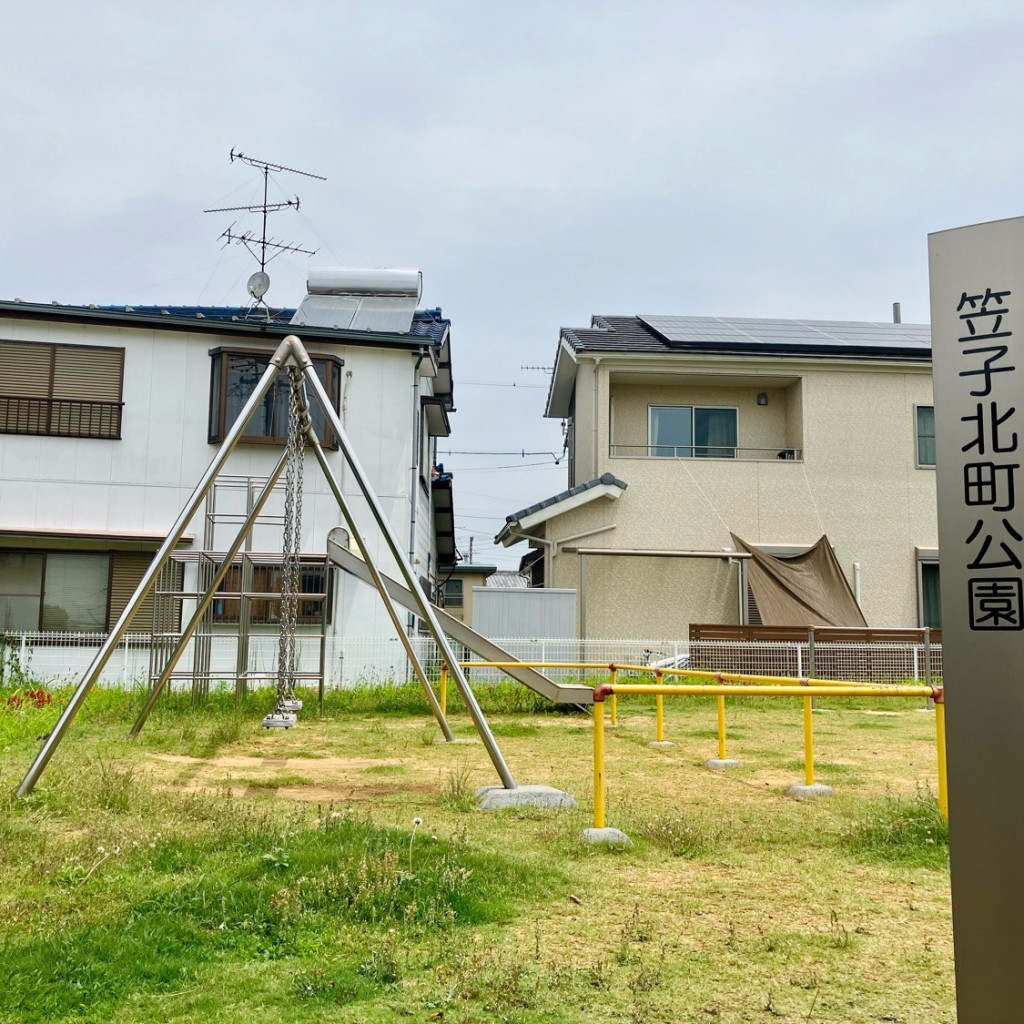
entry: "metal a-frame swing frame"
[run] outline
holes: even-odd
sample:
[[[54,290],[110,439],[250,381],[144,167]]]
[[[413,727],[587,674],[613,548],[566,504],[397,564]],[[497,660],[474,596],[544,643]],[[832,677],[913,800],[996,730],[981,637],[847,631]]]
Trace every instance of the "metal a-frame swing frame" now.
[[[253,414],[282,372],[289,376],[300,397],[300,426],[307,446],[311,447],[353,538],[361,537],[350,508],[310,420],[307,387],[311,390],[337,438],[341,452],[414,599],[416,607],[445,660],[504,789],[515,790],[517,786],[445,634],[376,495],[299,337],[290,334],[280,343],[267,368],[157,552],[134,593],[92,661],[16,791],[19,798],[30,794],[121,639],[135,610],[145,600],[240,439]],[[129,734],[137,737],[186,647],[287,464],[290,452],[287,445],[207,589],[197,606]],[[365,543],[361,545],[364,562],[408,656],[446,741],[453,741],[452,733],[381,575]]]

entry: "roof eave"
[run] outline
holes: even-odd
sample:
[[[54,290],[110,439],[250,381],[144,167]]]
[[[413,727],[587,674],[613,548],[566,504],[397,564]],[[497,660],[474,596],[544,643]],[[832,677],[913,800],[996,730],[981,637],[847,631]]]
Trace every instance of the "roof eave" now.
[[[624,493],[625,485],[621,483],[602,483],[586,488],[519,518],[509,518],[495,538],[495,543],[508,548],[522,540],[529,540],[528,532],[544,525],[551,519],[602,498],[617,500]]]
[[[433,352],[439,344],[428,337],[405,334],[318,328],[301,325],[251,321],[234,322],[207,318],[158,315],[70,306],[59,306],[20,302],[0,301],[0,318],[22,319],[41,321],[61,321],[107,327],[163,330],[249,338],[278,338],[292,334],[343,345],[412,349],[428,348]]]
[[[564,418],[569,415],[575,384],[577,369],[577,361],[575,352],[563,334],[561,337],[551,381],[544,418]]]

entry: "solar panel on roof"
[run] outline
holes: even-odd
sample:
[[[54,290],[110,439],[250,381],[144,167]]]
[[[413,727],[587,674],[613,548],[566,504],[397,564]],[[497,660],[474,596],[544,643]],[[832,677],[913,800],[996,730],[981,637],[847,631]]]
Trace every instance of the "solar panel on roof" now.
[[[911,325],[864,322],[783,320],[779,319],[696,317],[653,315],[642,315],[638,318],[659,334],[670,344],[687,344],[704,343],[726,347],[730,345],[781,345],[819,348],[823,346],[844,348],[869,347],[930,348],[930,330],[927,325]]]

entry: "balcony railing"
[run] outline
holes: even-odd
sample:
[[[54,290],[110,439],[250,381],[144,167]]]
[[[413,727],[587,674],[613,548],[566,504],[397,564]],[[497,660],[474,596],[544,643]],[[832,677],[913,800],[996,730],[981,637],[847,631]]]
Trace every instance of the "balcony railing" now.
[[[0,395],[0,433],[10,434],[89,438],[120,439],[123,403],[115,402],[84,401]]]
[[[610,458],[652,459],[726,459],[744,461],[802,461],[802,449],[790,447],[755,448],[732,446],[699,445],[687,446],[655,445],[628,445],[614,444],[609,446]]]

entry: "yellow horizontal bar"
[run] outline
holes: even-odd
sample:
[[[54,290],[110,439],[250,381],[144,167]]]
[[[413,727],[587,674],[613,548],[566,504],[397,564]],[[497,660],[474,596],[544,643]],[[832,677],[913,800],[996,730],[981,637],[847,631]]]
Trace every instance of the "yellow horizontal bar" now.
[[[600,662],[496,661],[464,661],[459,663],[465,668],[482,667],[495,668],[526,667],[531,668],[554,668],[601,671],[608,671],[613,664],[616,671],[691,678],[702,678],[718,681],[757,683],[771,685],[777,684],[780,679],[799,679],[801,685],[857,688],[879,684],[864,684],[857,681],[819,679],[810,677],[771,676],[679,668],[673,668]]]
[[[755,686],[655,685],[641,685],[605,684],[601,689],[610,694],[674,695],[781,696],[809,697],[814,696],[925,697],[934,695],[932,688],[923,686],[867,686],[859,687],[824,685],[818,686],[784,685]]]
[[[506,661],[500,662],[478,661],[464,661],[459,664],[465,668],[483,667],[498,668],[506,668],[510,667],[584,669],[592,669],[596,671],[608,671],[609,663],[548,662],[542,661]]]

